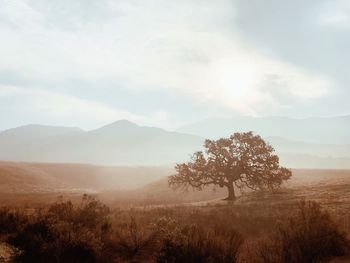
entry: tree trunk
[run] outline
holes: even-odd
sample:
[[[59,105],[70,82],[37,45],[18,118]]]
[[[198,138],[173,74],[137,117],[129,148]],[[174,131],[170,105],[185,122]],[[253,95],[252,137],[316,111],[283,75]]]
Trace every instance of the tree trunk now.
[[[228,191],[228,197],[224,200],[228,200],[231,201],[236,199],[235,192],[235,190],[233,185],[232,183],[227,185]]]

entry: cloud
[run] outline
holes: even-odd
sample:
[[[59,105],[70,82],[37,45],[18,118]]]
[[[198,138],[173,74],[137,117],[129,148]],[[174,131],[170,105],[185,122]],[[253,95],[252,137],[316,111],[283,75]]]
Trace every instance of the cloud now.
[[[56,125],[58,119],[60,125],[73,126],[78,126],[86,128],[94,128],[119,119],[127,119],[141,123],[145,121],[143,116],[136,115],[126,111],[116,109],[104,104],[93,101],[86,100],[65,95],[45,90],[34,88],[24,88],[12,86],[6,86],[0,85],[0,99],[3,103],[2,107],[7,107],[0,114],[1,119],[17,117],[22,117],[19,119],[25,119],[27,115],[34,116],[37,123]]]
[[[108,120],[122,116],[129,116],[134,119],[147,119],[147,116],[138,116],[133,110],[123,111],[108,107],[105,103],[95,102],[93,97],[87,99],[75,98],[65,94],[64,88],[49,84],[74,79],[97,83],[108,80],[112,83],[121,83],[129,89],[138,92],[167,90],[190,97],[193,102],[201,104],[205,107],[225,107],[228,112],[236,112],[255,115],[263,112],[265,108],[271,108],[276,112],[285,106],[286,100],[281,99],[280,94],[289,97],[289,106],[304,100],[316,100],[332,92],[333,80],[326,76],[318,74],[300,66],[261,52],[244,40],[235,26],[235,20],[238,11],[233,1],[225,0],[219,2],[193,0],[165,1],[157,0],[145,1],[137,0],[107,1],[70,1],[19,0],[0,6],[0,32],[2,39],[0,46],[0,70],[15,72],[40,86],[40,90],[27,92],[31,103],[20,106],[32,107],[39,105],[34,112],[44,111],[52,116],[63,115],[74,109],[82,109],[74,118],[81,118],[88,122],[88,117],[97,120]],[[110,87],[95,85],[92,89],[98,89],[100,93],[109,92],[111,97],[117,97],[118,93]],[[160,123],[166,119],[164,114],[155,113],[154,118]],[[87,87],[76,86],[81,94],[86,94]],[[20,97],[28,91],[21,90],[18,95]]]
[[[320,8],[317,21],[319,25],[324,26],[331,27],[339,29],[346,29],[346,30],[350,29],[350,2],[345,0],[332,0],[334,1],[330,1],[323,3]]]

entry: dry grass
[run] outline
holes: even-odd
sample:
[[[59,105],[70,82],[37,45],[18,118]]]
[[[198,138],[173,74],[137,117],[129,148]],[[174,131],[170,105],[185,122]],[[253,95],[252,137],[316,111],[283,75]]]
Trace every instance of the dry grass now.
[[[43,262],[70,262],[71,258],[83,262],[249,262],[254,255],[256,262],[288,262],[280,260],[284,251],[300,256],[300,248],[294,244],[300,244],[307,239],[301,235],[305,229],[294,227],[304,225],[308,229],[317,229],[310,232],[308,244],[313,240],[325,239],[317,234],[327,231],[337,238],[327,240],[335,249],[329,249],[327,253],[313,261],[327,260],[345,252],[345,234],[350,233],[350,172],[338,171],[333,180],[329,179],[328,172],[322,173],[330,181],[325,182],[323,178],[308,180],[312,182],[302,187],[298,184],[305,180],[296,178],[293,184],[274,193],[268,192],[245,193],[234,203],[221,200],[219,191],[215,200],[210,200],[210,190],[201,194],[201,199],[193,193],[181,196],[181,192],[172,194],[162,185],[154,184],[139,191],[123,192],[123,198],[117,195],[113,198],[103,195],[101,200],[106,201],[111,210],[95,199],[82,201],[80,193],[71,193],[57,202],[58,193],[0,195],[0,199],[6,201],[1,203],[13,208],[4,210],[0,217],[1,240],[9,242],[23,251],[34,251],[34,254],[20,254],[27,257],[18,258],[19,262]],[[300,200],[316,201],[320,206],[319,210],[311,207],[303,208],[309,211],[314,211],[317,216],[310,217],[308,225],[296,216],[300,211]],[[295,175],[300,177],[305,176],[316,177],[312,171]],[[148,190],[153,193],[152,199],[143,199]],[[310,262],[304,257],[296,259],[292,262]],[[291,245],[289,250],[281,249],[292,239]],[[313,242],[314,251],[318,251],[319,243]],[[268,245],[268,249],[262,245],[261,240]],[[335,262],[341,262],[342,258],[337,258]],[[49,261],[51,254],[56,257]],[[271,247],[275,258],[271,257]],[[329,218],[322,221],[318,218]],[[281,238],[281,232],[285,238]]]
[[[43,209],[37,209],[29,214],[24,214],[21,210],[3,209],[0,215],[0,224],[3,239],[22,252],[16,255],[17,262],[165,262],[254,262],[270,263],[319,262],[345,253],[348,241],[342,229],[332,218],[327,211],[323,209],[316,203],[309,203],[292,200],[285,202],[278,200],[281,195],[253,194],[249,202],[242,201],[235,204],[199,206],[182,206],[146,208],[116,209],[112,210],[94,198],[85,196],[81,202],[59,201]],[[295,261],[285,261],[285,258],[292,258],[290,254],[294,255]],[[259,202],[252,202],[260,196],[265,197]],[[316,260],[310,261],[308,255],[315,255]],[[322,244],[328,244],[327,249]],[[305,249],[300,252],[300,247]]]

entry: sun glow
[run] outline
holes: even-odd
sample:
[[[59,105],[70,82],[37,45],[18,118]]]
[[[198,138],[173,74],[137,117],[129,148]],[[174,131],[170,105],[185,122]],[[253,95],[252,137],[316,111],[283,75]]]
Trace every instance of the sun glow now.
[[[254,88],[257,83],[256,76],[253,69],[247,65],[232,63],[227,63],[223,62],[216,65],[215,76],[221,88],[225,91],[226,95],[231,97],[233,99],[241,99],[247,96],[249,96],[250,90]]]

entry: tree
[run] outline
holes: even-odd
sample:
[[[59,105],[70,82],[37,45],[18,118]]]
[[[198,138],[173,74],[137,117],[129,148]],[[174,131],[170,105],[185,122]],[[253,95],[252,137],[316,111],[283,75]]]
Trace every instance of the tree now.
[[[254,135],[252,131],[244,133],[235,133],[228,138],[222,138],[218,140],[206,140],[204,145],[205,151],[199,151],[194,153],[190,162],[178,164],[175,167],[177,173],[169,177],[169,185],[174,188],[183,187],[191,187],[200,190],[205,186],[210,185],[217,185],[221,187],[227,187],[228,191],[228,195],[227,200],[233,200],[236,198],[235,193],[235,186],[241,190],[246,187],[253,190],[264,189],[274,189],[279,187],[283,181],[288,180],[292,174],[290,170],[279,165],[279,158],[274,153],[273,147],[267,143],[258,135]]]

